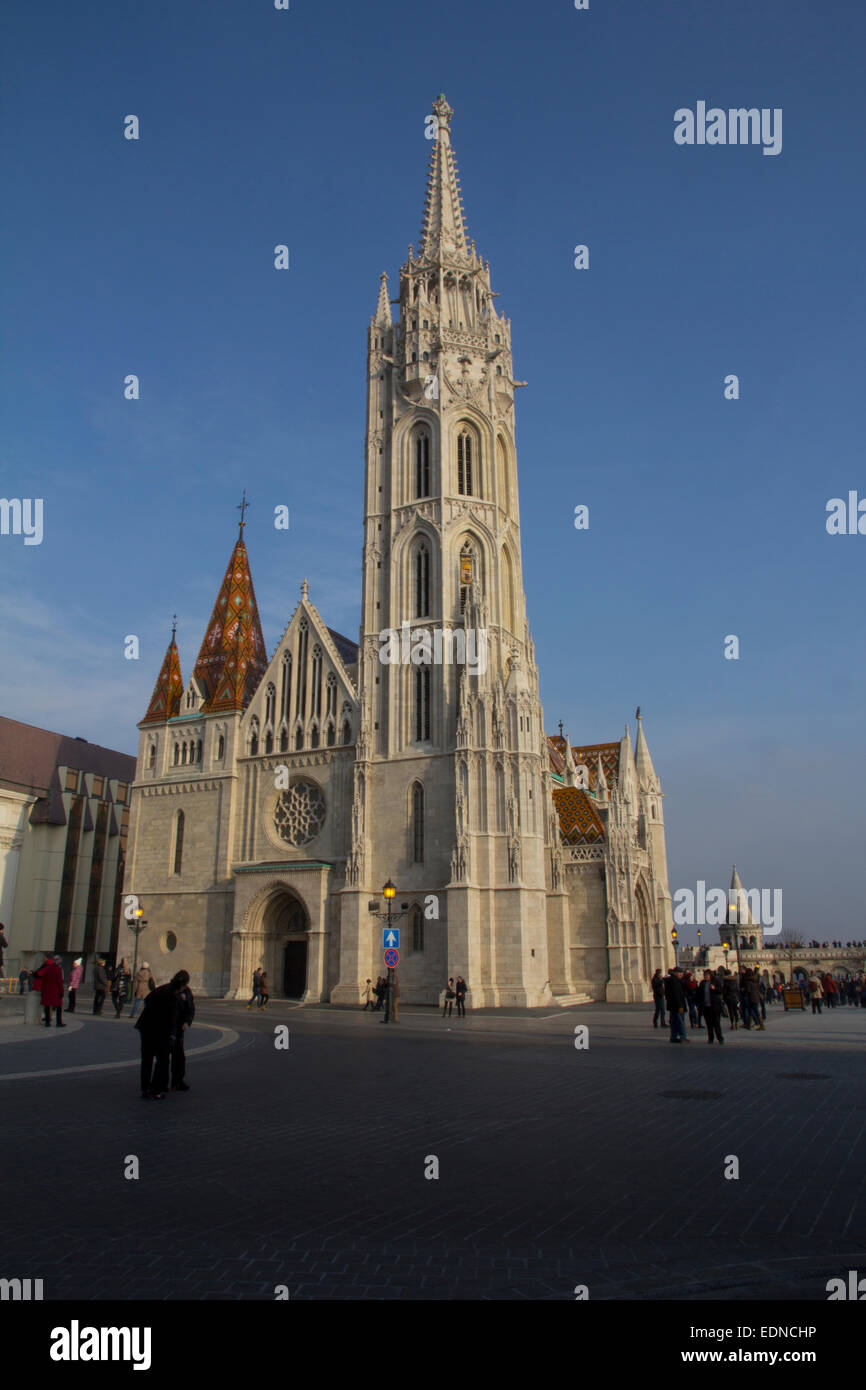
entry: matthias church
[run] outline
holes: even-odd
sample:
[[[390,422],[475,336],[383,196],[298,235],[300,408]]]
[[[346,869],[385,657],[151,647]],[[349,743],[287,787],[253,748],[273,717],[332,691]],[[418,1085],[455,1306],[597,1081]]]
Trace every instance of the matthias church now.
[[[242,521],[194,666],[185,681],[174,633],[142,722],[132,800],[125,891],[138,895],[150,927],[148,955],[157,974],[187,968],[195,991],[215,997],[247,998],[255,966],[268,970],[272,996],[357,1006],[366,980],[382,974],[382,885],[394,881],[401,929],[399,984],[403,1003],[434,1004],[449,976],[465,976],[474,1008],[646,1000],[652,971],[668,964],[671,920],[661,788],[639,718],[636,736],[578,745],[546,733],[523,584],[515,420],[515,374],[510,321],[496,307],[489,266],[468,238],[451,135],[452,109],[439,95],[420,239],[400,270],[396,318],[384,273],[368,332],[361,619],[357,642],[327,627],[305,581],[278,647],[267,657]],[[428,632],[428,649],[458,655],[483,633],[484,661],[382,660],[382,632],[404,633]]]

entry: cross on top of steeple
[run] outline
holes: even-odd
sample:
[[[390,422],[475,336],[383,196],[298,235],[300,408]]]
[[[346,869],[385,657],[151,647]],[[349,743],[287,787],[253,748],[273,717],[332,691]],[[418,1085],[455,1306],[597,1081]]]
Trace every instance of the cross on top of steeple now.
[[[240,529],[242,533],[245,525],[245,511],[250,505],[246,499],[246,493],[244,488],[242,503],[236,508],[241,512]]]

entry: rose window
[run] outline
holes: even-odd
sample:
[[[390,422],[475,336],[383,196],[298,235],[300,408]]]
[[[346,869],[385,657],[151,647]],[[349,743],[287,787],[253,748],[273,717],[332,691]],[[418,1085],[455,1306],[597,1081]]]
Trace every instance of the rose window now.
[[[304,779],[298,779],[287,789],[282,791],[278,798],[274,814],[274,822],[279,836],[291,846],[300,846],[309,842],[320,832],[325,820],[325,801],[320,788],[312,782]]]

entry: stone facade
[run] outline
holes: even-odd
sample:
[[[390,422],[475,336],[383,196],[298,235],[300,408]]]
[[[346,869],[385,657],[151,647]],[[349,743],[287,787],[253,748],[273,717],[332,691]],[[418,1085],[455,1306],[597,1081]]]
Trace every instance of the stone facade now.
[[[394,880],[401,932],[400,989],[404,1002],[435,1003],[449,974],[467,978],[475,1007],[531,1006],[589,998],[644,999],[654,966],[664,964],[671,923],[661,792],[640,723],[637,740],[594,746],[596,756],[546,735],[523,587],[515,432],[515,390],[510,321],[497,311],[488,267],[467,239],[450,136],[451,109],[439,98],[420,246],[400,269],[398,321],[393,320],[385,275],[367,335],[367,413],[361,625],[357,645],[326,626],[303,583],[300,600],[272,657],[265,660],[242,529],[193,676],[184,686],[173,638],[141,732],[133,806],[130,890],[141,898],[159,950],[190,970],[195,990],[247,997],[253,967],[265,964],[272,994],[356,1006],[365,980],[381,974],[382,884]]]

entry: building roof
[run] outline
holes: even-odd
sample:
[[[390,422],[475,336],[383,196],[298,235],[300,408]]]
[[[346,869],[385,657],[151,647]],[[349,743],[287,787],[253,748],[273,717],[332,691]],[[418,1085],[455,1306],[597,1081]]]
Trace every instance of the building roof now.
[[[552,794],[559,818],[561,832],[565,840],[570,844],[593,845],[604,840],[604,826],[596,808],[594,800],[588,792],[575,787],[555,787]]]
[[[163,722],[179,713],[183,686],[179,655],[174,630],[145,717],[140,723]]]
[[[65,824],[66,820],[58,768],[64,766],[128,783],[134,781],[136,762],[135,757],[91,743],[80,737],[71,737],[0,716],[0,786],[26,794],[35,794],[39,799],[32,809],[30,820],[33,824]]]
[[[193,672],[205,692],[202,713],[244,709],[255,691],[268,665],[267,657],[243,534],[243,521],[240,534],[233,550]]]
[[[326,628],[344,665],[351,665],[357,663],[359,649],[358,644],[330,628]]]
[[[617,783],[620,748],[619,741],[593,745],[571,746],[572,758],[576,766],[585,765],[587,769],[590,790],[595,790],[597,781],[597,766],[599,755],[608,787]],[[565,737],[548,735],[548,745],[550,770],[561,775],[564,771],[566,743]]]

